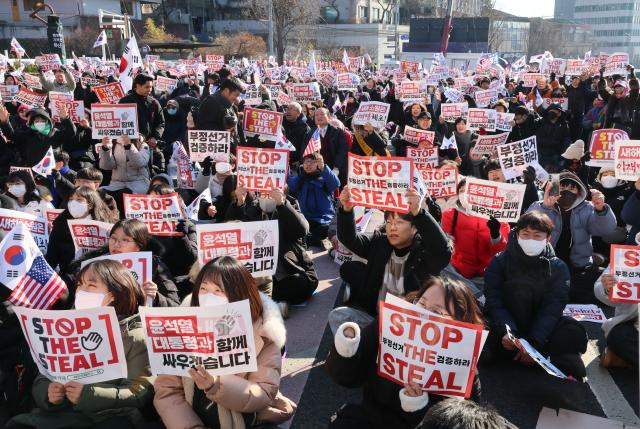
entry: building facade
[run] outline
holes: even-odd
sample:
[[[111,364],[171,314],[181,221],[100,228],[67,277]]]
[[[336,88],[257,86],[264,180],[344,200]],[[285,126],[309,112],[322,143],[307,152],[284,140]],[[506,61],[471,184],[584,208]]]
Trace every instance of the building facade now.
[[[574,12],[576,0],[555,0],[554,9],[554,19],[565,19],[572,20],[574,17]]]

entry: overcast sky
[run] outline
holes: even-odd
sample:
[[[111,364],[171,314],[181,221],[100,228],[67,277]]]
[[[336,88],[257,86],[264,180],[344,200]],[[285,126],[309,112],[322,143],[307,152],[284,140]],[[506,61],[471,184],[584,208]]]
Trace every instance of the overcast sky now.
[[[533,1],[525,0],[496,0],[496,8],[505,12],[520,16],[531,17],[541,17],[539,16],[548,17],[552,17],[554,10],[554,0],[537,0]],[[560,2],[564,0],[556,0]]]

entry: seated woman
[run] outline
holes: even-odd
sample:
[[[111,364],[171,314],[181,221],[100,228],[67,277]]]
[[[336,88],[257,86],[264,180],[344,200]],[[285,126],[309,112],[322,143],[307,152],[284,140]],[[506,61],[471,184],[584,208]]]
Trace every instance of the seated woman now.
[[[16,202],[16,210],[25,213],[45,218],[46,216],[46,210],[54,208],[52,204],[41,197],[36,190],[36,185],[33,178],[30,173],[24,170],[20,170],[9,173],[5,183],[6,189],[5,194]]]
[[[52,268],[60,267],[60,271],[67,272],[70,264],[74,260],[75,249],[68,223],[68,220],[78,219],[93,220],[109,223],[114,223],[118,221],[118,218],[105,204],[97,192],[87,187],[76,187],[69,196],[67,203],[67,208],[54,220],[48,243],[46,258]]]
[[[70,264],[67,279],[67,285],[71,284],[83,261],[107,254],[113,254],[146,251],[153,251],[152,266],[152,280],[142,286],[143,292],[146,297],[153,299],[153,307],[167,307],[178,306],[180,302],[177,293],[177,288],[172,279],[172,274],[157,254],[159,246],[155,240],[149,236],[147,225],[136,219],[125,219],[117,222],[110,231],[108,245],[84,255]]]
[[[112,141],[109,137],[105,137],[101,140],[102,145],[99,151],[99,168],[102,170],[107,170],[111,171],[111,183],[107,186],[103,187],[107,192],[118,193],[127,192],[137,194],[144,194],[148,188],[150,179],[149,172],[150,150],[148,145],[140,140],[130,140],[126,135]]]
[[[80,309],[108,306],[113,306],[119,320],[127,367],[127,378],[85,385],[72,381],[66,383],[52,382],[42,375],[37,376],[33,386],[33,394],[37,408],[26,414],[22,414],[13,418],[6,427],[11,428],[81,428],[104,429],[111,428],[126,429],[138,427],[143,423],[143,410],[151,405],[154,378],[150,373],[148,357],[141,322],[137,314],[138,306],[144,304],[144,298],[135,280],[126,268],[120,262],[103,260],[88,265],[79,272],[74,307]]]
[[[207,307],[249,299],[257,358],[257,371],[232,375],[212,376],[201,366],[189,370],[191,377],[182,377],[170,375],[161,375],[156,379],[154,405],[167,429],[251,427],[257,422],[282,423],[293,415],[295,404],[278,393],[282,360],[281,351],[286,339],[285,327],[276,304],[269,298],[259,292],[251,275],[242,264],[232,257],[224,256],[210,261],[203,267],[195,281],[192,295],[186,299],[183,305]]]
[[[233,192],[236,187],[237,181],[237,177],[235,173],[236,162],[236,158],[232,153],[229,158],[229,162],[215,162],[214,166],[208,156],[202,163],[202,172],[198,176],[195,188],[199,194],[208,188],[211,196],[211,202],[203,200],[201,201],[198,212],[198,220],[203,221],[215,221],[220,222],[224,220],[225,211],[231,202]]]
[[[337,429],[367,428],[371,429],[404,428],[414,428],[420,423],[428,408],[445,398],[438,395],[430,395],[421,391],[420,386],[414,383],[401,386],[377,374],[377,360],[379,344],[379,323],[375,320],[361,330],[357,323],[349,322],[340,325],[336,332],[333,345],[326,361],[326,367],[331,378],[337,383],[346,387],[363,387],[364,402],[360,404],[346,404],[333,416],[328,428]],[[472,292],[460,282],[443,277],[432,277],[425,281],[420,289],[406,294],[404,299],[448,319],[474,324],[483,325],[482,316]],[[470,399],[479,400],[480,384],[478,374],[476,373]]]

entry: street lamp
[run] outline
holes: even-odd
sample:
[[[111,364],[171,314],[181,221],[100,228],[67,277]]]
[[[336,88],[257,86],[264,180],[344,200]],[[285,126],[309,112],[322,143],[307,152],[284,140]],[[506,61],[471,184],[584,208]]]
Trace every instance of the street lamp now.
[[[48,4],[42,2],[38,2],[33,6],[33,10],[30,17],[39,21],[47,25],[47,33],[49,45],[49,53],[58,53],[64,63],[66,57],[66,53],[63,32],[63,27],[58,16],[55,13],[52,7]],[[50,12],[46,20],[37,14],[46,8]]]

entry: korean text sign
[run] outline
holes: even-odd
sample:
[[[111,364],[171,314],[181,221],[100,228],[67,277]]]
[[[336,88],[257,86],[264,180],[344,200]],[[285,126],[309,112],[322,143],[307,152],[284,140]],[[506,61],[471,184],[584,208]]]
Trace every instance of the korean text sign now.
[[[276,112],[268,110],[255,109],[246,106],[243,121],[243,129],[246,137],[251,137],[257,135],[259,135],[261,139],[276,141],[278,136],[278,132],[282,124],[283,118],[283,113]]]
[[[91,251],[102,247],[106,245],[113,225],[109,223],[87,219],[69,219],[67,221],[75,249],[75,259]]]
[[[15,94],[12,101],[18,105],[23,104],[31,108],[36,108],[44,106],[47,96],[47,94],[43,94],[35,92],[23,87]]]
[[[387,297],[387,302],[380,302],[379,330],[378,375],[401,385],[411,382],[419,384],[423,391],[453,397],[470,397],[478,359],[483,345],[483,326],[460,322],[445,318],[399,299],[391,300]]]
[[[486,154],[491,156],[496,150],[499,145],[503,145],[508,140],[509,133],[505,132],[500,134],[494,135],[479,135],[475,146],[471,149],[473,153],[480,155]]]
[[[87,384],[102,382],[127,377],[127,367],[118,320],[113,307],[101,307],[77,310],[38,310],[21,307],[14,307],[21,327],[31,351],[32,356],[40,372],[50,380],[65,383],[71,381]]]
[[[441,114],[444,118],[446,122],[455,122],[456,119],[461,117],[466,119],[468,115],[468,102],[462,102],[460,103],[445,103],[441,104]]]
[[[501,221],[514,222],[519,218],[526,185],[504,183],[482,180],[471,177],[467,177],[466,192],[466,207],[470,215],[488,219],[492,216]]]
[[[617,281],[616,285],[609,290],[609,299],[614,302],[640,303],[640,246],[618,245],[612,245],[610,257],[610,274],[616,277]]]
[[[640,178],[640,140],[627,140],[625,141],[617,141],[616,143],[614,161],[615,175],[618,179],[634,181]]]
[[[188,130],[188,140],[190,161],[202,162],[205,158],[210,157],[213,162],[229,160],[230,147],[231,141],[230,132],[226,131],[200,130]]]
[[[145,251],[147,252],[132,252],[113,254],[108,254],[85,260],[81,264],[82,268],[90,263],[101,260],[113,260],[119,262],[129,270],[140,286],[147,282],[152,281],[152,269],[153,265],[152,256],[152,252]]]
[[[538,164],[538,154],[537,149],[536,136],[534,135],[528,138],[514,142],[500,145],[497,148],[499,160],[501,166],[506,180],[521,176],[526,168],[530,165]]]
[[[309,103],[317,101],[321,96],[320,90],[319,86],[317,82],[313,82],[309,83],[299,83],[289,84],[290,94],[294,100],[300,103]]]
[[[0,209],[0,231],[7,233],[11,231],[17,223],[21,223],[28,227],[36,243],[41,251],[46,255],[48,244],[48,224],[46,219],[27,213],[23,213],[15,210],[5,209]]]
[[[614,161],[616,142],[629,139],[628,135],[624,130],[612,129],[599,129],[592,132],[590,144],[590,150],[591,158],[586,164],[593,167],[614,167]]]
[[[348,183],[350,194],[350,202],[355,205],[393,211],[408,214],[409,206],[406,196],[406,191],[412,187],[413,177],[412,159],[400,157],[389,157],[381,158],[361,156],[349,154],[348,159],[348,170],[349,174]]]
[[[146,224],[151,235],[162,236],[183,236],[183,232],[176,232],[176,226],[179,219],[184,218],[181,208],[181,201],[177,191],[169,194],[163,195],[129,194],[124,194],[124,201],[125,217],[129,219],[137,219]]]
[[[467,119],[468,123],[468,128],[471,130],[478,130],[483,127],[486,131],[496,131],[497,112],[495,110],[491,109],[469,108],[468,113]]]
[[[92,104],[91,109],[92,139],[101,139],[105,137],[115,138],[126,135],[131,139],[137,139],[139,135],[138,132],[138,127],[137,104]]]
[[[279,251],[279,235],[278,220],[248,222],[212,224],[197,224],[196,229],[198,253],[198,259],[202,265],[219,256],[232,256],[239,260],[255,277],[275,274]]]
[[[418,145],[422,147],[428,147],[432,146],[435,138],[435,133],[432,131],[424,130],[411,127],[407,125],[405,126],[403,134],[404,140],[410,143]]]
[[[219,306],[207,307],[185,307],[165,308],[139,307],[152,374],[156,375],[163,374],[189,376],[188,371],[192,367],[202,365],[211,375],[227,375],[257,371],[257,361],[249,300],[244,300]]]
[[[274,189],[284,190],[288,169],[289,150],[259,148],[237,147],[237,186],[245,187],[248,191],[269,192]]]
[[[364,125],[369,124],[376,128],[385,128],[390,109],[390,105],[382,102],[362,102],[359,107],[358,110],[353,117],[352,123],[356,125]]]

